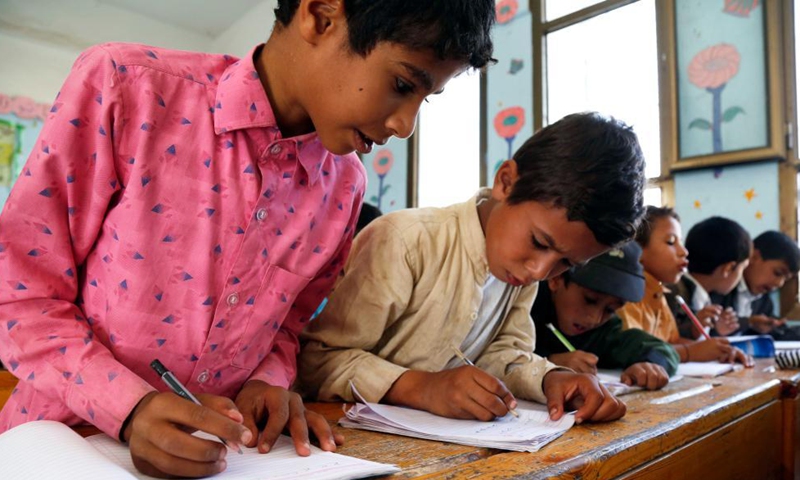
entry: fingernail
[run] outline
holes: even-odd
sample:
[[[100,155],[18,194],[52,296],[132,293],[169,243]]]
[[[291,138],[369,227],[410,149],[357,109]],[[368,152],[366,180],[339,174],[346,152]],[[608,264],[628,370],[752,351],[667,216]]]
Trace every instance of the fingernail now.
[[[575,421],[575,425],[576,424],[580,425],[582,423],[583,419],[579,417],[576,417]]]
[[[550,413],[551,418],[555,416],[556,415],[558,411],[557,408],[553,407],[555,408],[551,408]]]
[[[270,451],[270,447],[266,441],[263,445],[262,443],[262,450],[266,453]]]
[[[516,408],[518,404],[516,400],[512,400],[510,404],[510,407],[511,409],[515,409]]]
[[[249,429],[245,429],[242,433],[240,437],[241,442],[244,444],[248,444],[252,439],[252,433]]]
[[[306,449],[310,450],[311,449],[311,445],[307,442],[304,442],[303,445]]]

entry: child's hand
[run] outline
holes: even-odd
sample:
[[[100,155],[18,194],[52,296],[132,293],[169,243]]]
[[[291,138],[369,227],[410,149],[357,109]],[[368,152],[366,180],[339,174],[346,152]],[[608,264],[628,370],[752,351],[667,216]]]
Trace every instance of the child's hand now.
[[[730,306],[722,311],[717,319],[715,327],[718,334],[722,336],[727,336],[735,332],[739,329],[739,324],[738,317],[735,312]]]
[[[219,442],[197,438],[191,435],[192,431],[199,430],[221,437],[233,447],[250,442],[252,438],[250,431],[242,425],[243,417],[231,400],[220,396],[198,394],[197,398],[203,405],[197,405],[172,393],[157,393],[153,392],[144,397],[134,410],[122,437],[129,445],[134,466],[141,472],[149,476],[164,477],[168,476],[203,477],[217,474],[226,468],[227,448]]]
[[[733,355],[733,348],[730,344],[729,340],[725,338],[716,337],[710,339],[686,344],[689,361],[701,362],[714,361],[726,362]]]
[[[310,456],[309,427],[319,441],[321,450],[336,451],[336,444],[343,444],[344,438],[341,434],[333,434],[327,421],[319,414],[306,410],[300,396],[283,388],[270,385],[262,381],[250,380],[245,384],[236,398],[236,405],[242,413],[244,426],[252,433],[252,437],[244,444],[249,447],[258,446],[259,453],[268,453],[284,429],[288,428],[298,456]]]
[[[722,306],[713,304],[709,304],[699,310],[696,314],[697,319],[700,320],[701,324],[707,327],[713,328],[719,317],[723,311]],[[697,332],[698,336],[702,333]]]
[[[546,374],[543,381],[543,388],[547,401],[547,405],[551,420],[559,420],[563,415],[566,405],[568,409],[577,409],[574,420],[579,424],[585,421],[607,421],[619,419],[626,414],[626,404],[611,394],[593,375],[554,370]]]
[[[775,328],[783,325],[786,323],[786,319],[777,319],[761,314],[757,315],[754,315],[749,318],[749,323],[750,327],[762,334],[767,334]]]
[[[657,364],[646,362],[640,362],[632,365],[623,371],[621,377],[621,381],[627,385],[634,386],[639,386],[649,390],[657,390],[662,388],[669,383],[669,376],[663,367]]]
[[[597,369],[596,365],[598,361],[598,357],[596,355],[586,352],[578,350],[579,351],[554,354],[547,357],[551,362],[561,366],[567,367],[579,373],[597,374]]]
[[[426,372],[410,370],[401,375],[384,397],[383,401],[397,405],[402,405],[430,412],[444,417],[488,421],[504,416],[517,405],[516,399],[499,379],[474,366],[462,366],[457,368],[435,372]]]
[[[736,362],[740,363],[746,367],[746,368],[750,368],[754,366],[754,361],[753,357],[744,353],[741,349],[734,347],[731,357],[729,357],[728,362],[731,363]]]

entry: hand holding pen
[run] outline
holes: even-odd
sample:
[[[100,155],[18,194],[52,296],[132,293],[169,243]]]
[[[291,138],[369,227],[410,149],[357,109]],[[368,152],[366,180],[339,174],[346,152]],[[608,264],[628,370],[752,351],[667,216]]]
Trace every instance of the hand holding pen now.
[[[196,395],[203,405],[199,405],[178,396],[171,392],[160,393],[153,391],[142,398],[130,414],[122,439],[129,444],[131,457],[135,467],[146,475],[162,477],[167,476],[195,477],[213,475],[222,471],[227,467],[227,448],[219,442],[193,436],[189,432],[199,430],[220,437],[233,446],[246,443],[251,440],[253,434],[242,424],[243,416],[229,398],[212,395]]]
[[[473,362],[461,352],[461,350],[454,345],[452,345],[452,348],[457,357],[463,361],[467,365],[477,368]],[[509,408],[509,411],[513,416],[518,418],[519,416],[518,412],[513,408]]]

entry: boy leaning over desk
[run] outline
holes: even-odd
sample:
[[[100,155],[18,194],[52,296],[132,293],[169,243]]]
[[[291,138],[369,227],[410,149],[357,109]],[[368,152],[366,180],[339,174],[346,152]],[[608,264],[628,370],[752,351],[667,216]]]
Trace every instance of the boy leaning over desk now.
[[[449,417],[488,420],[504,415],[516,405],[515,396],[547,404],[552,418],[557,419],[577,400],[576,422],[619,419],[625,412],[625,405],[600,385],[595,377],[561,369],[532,353],[536,338],[529,312],[538,287],[537,283],[596,256],[633,236],[643,211],[644,161],[634,132],[622,123],[595,113],[573,114],[539,131],[497,170],[492,187],[480,190],[470,201],[444,208],[414,209],[390,213],[374,221],[358,237],[345,271],[322,314],[305,330],[297,374],[302,390],[322,401],[352,400],[351,381],[367,401],[407,406]],[[476,366],[463,365],[453,348],[460,349]]]
[[[338,441],[323,417],[305,410],[300,396],[287,390],[295,378],[299,333],[333,285],[348,254],[365,187],[365,172],[354,151],[368,153],[374,144],[411,134],[420,104],[459,73],[491,62],[494,2],[487,0],[448,0],[429,2],[346,0],[278,0],[274,29],[268,41],[241,58],[114,43],[94,47],[80,56],[54,104],[35,148],[0,217],[0,358],[21,381],[0,415],[0,431],[31,420],[52,419],[71,425],[89,423],[128,444],[135,467],[149,475],[208,476],[226,469],[226,450],[220,442],[198,439],[187,432],[195,429],[268,452],[286,427],[298,454],[309,455],[309,431],[325,450],[334,450]],[[149,365],[157,357],[204,405],[196,405],[169,392]]]

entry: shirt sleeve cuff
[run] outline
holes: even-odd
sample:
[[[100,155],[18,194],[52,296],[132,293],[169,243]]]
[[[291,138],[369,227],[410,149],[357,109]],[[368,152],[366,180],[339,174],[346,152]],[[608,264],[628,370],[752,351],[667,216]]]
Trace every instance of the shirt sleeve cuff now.
[[[543,390],[543,381],[546,374],[553,370],[564,371],[573,371],[565,367],[561,367],[549,362],[546,358],[534,356],[532,361],[521,365],[511,366],[504,379],[507,387],[511,390],[514,395],[523,399],[532,400],[544,404],[548,403]]]
[[[67,394],[67,405],[74,412],[113,438],[118,438],[122,424],[143,397],[156,389],[144,380],[120,364],[112,358],[101,358],[93,362],[74,375],[73,383]]]

